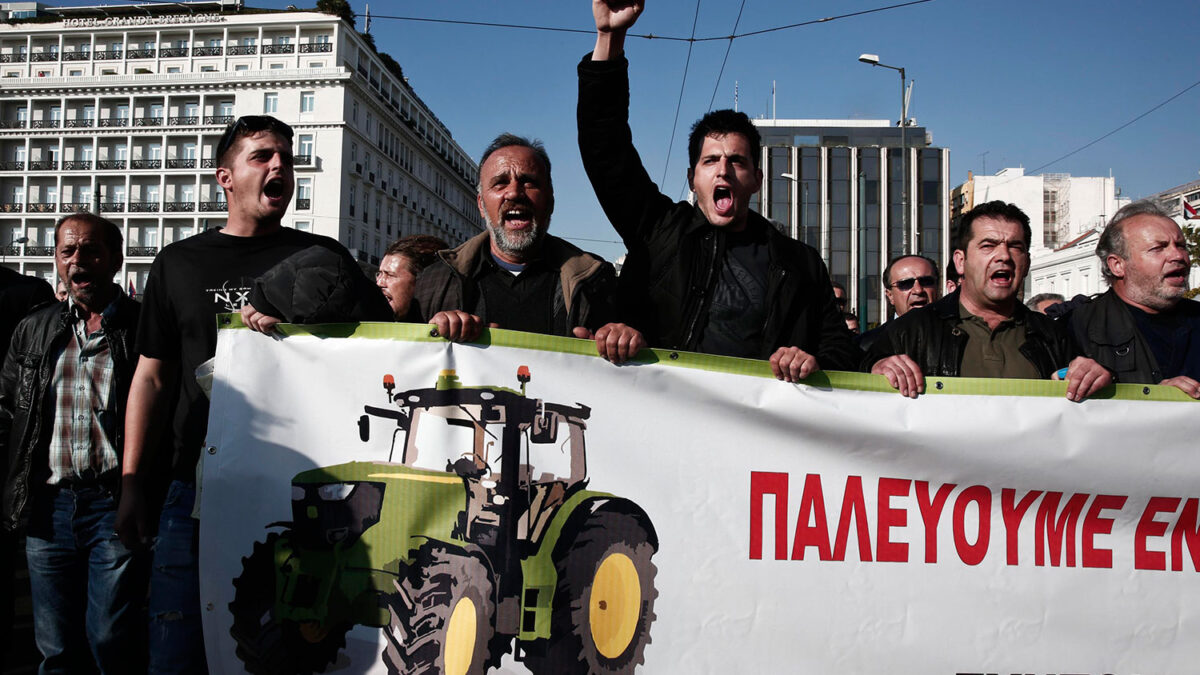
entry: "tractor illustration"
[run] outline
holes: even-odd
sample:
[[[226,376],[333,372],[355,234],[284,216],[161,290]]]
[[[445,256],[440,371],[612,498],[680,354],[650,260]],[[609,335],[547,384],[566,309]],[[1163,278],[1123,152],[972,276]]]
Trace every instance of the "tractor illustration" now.
[[[631,673],[642,662],[654,613],[657,536],[648,515],[631,500],[588,489],[584,432],[591,413],[589,406],[556,404],[525,396],[530,370],[518,368],[519,390],[494,386],[464,387],[453,371],[442,371],[435,386],[396,393],[393,375],[382,378],[389,406],[365,406],[357,428],[364,443],[380,420],[394,421],[388,461],[353,462],[301,472],[292,481],[292,521],[269,524],[272,531],[244,560],[230,608],[237,655],[249,672],[267,675],[320,672],[337,659],[348,630],[355,625],[379,626],[385,638],[382,658],[392,673],[465,675],[488,672],[509,651],[534,674]]]

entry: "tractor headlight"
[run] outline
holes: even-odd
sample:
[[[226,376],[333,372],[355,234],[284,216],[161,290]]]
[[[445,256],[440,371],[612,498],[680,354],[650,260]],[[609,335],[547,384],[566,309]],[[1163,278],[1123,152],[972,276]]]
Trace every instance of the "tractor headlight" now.
[[[291,497],[292,501],[303,501],[307,494],[304,486],[292,484],[291,489]]]
[[[334,483],[330,484],[322,485],[317,488],[318,496],[325,501],[341,501],[347,499],[354,491],[356,484],[352,483]]]

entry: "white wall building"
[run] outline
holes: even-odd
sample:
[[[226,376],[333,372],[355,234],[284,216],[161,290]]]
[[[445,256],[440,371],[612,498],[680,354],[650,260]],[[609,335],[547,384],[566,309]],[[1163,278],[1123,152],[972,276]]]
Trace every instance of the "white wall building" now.
[[[53,279],[53,225],[62,215],[98,205],[101,213],[124,227],[127,260],[119,278],[141,292],[150,263],[162,245],[224,223],[224,194],[215,184],[213,150],[227,123],[244,114],[272,114],[295,128],[296,193],[283,224],[337,238],[363,263],[376,264],[388,242],[405,235],[427,232],[455,244],[483,230],[475,203],[477,166],[420,98],[350,26],[336,17],[315,12],[255,10],[229,0],[219,1],[59,8],[36,4],[37,16],[0,24],[0,245],[4,263],[26,273]],[[0,3],[0,14],[17,9],[28,14],[31,3]]]

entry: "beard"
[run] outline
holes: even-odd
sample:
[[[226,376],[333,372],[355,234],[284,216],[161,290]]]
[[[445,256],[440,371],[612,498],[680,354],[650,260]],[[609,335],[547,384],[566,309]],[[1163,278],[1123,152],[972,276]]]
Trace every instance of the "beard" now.
[[[512,232],[505,229],[503,222],[497,223],[493,221],[490,216],[486,216],[485,220],[496,248],[503,253],[519,258],[539,246],[544,237],[549,225],[550,217],[546,217],[544,222],[534,219],[532,228],[528,231]]]

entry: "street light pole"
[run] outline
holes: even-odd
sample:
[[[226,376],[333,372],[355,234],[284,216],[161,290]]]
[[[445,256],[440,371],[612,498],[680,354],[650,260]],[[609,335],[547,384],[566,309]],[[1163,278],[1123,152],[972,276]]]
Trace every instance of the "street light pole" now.
[[[908,153],[906,138],[907,114],[906,79],[906,73],[904,68],[887,65],[880,62],[877,54],[860,54],[859,61],[873,66],[882,67],[898,71],[901,78],[901,116],[899,122],[901,133],[901,151],[903,180],[901,194],[902,216],[902,225],[905,236],[904,253],[914,253],[909,249],[909,243],[911,239],[911,234],[909,230],[907,196],[909,188]]]

